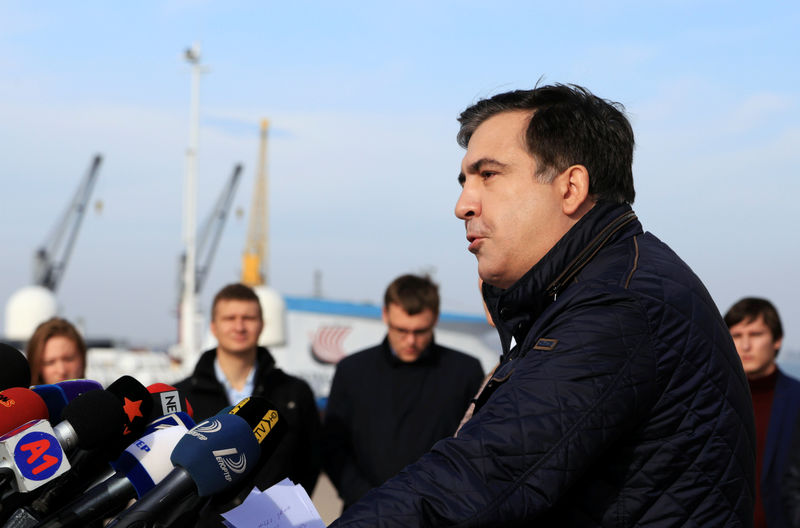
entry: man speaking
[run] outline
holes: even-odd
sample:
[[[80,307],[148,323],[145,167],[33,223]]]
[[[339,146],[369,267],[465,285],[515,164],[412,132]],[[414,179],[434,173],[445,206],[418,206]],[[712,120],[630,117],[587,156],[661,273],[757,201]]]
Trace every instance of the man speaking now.
[[[469,250],[476,256],[486,302],[502,342],[502,361],[476,400],[471,417],[454,437],[439,441],[431,451],[348,509],[334,526],[748,526],[752,524],[755,438],[752,407],[746,380],[726,326],[703,284],[668,246],[643,229],[630,205],[634,198],[632,163],[634,142],[632,129],[620,106],[597,97],[579,86],[554,85],[501,94],[475,104],[461,114],[458,141],[466,150],[459,177],[462,189],[455,213],[465,224]]]

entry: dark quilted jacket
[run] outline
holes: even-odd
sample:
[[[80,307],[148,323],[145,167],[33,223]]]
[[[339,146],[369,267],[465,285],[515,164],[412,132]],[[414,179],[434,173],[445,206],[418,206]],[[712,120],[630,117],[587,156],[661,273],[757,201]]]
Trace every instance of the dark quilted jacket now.
[[[671,250],[651,234],[645,233],[629,206],[599,203],[584,216],[537,265],[507,291],[487,286],[483,291],[503,344],[504,358],[478,401],[478,410],[456,437],[442,440],[426,455],[347,510],[334,526],[406,527],[423,526],[603,526],[694,527],[751,526],[753,517],[755,446],[753,412],[748,386],[728,331],[703,284]]]

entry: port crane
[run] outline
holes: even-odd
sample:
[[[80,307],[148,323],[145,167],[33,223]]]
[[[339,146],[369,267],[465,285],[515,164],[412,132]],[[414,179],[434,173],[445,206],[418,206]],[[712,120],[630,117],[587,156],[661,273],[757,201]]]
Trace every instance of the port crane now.
[[[63,215],[59,218],[43,244],[35,250],[34,261],[34,283],[55,292],[59,286],[75,244],[98,173],[102,158],[101,154],[96,154],[93,159],[87,172]]]
[[[255,178],[247,236],[242,261],[242,283],[253,287],[267,284],[267,277],[266,268],[268,260],[268,184],[266,158],[269,121],[264,118],[261,123],[258,163],[258,172]]]
[[[259,343],[265,346],[278,346],[286,343],[286,304],[282,296],[275,290],[268,286],[269,228],[268,197],[267,151],[269,121],[264,118],[261,123],[257,174],[254,183],[248,230],[242,258],[242,267],[241,282],[253,288],[260,300],[265,327],[260,336]]]
[[[202,290],[209,273],[223,230],[231,209],[232,202],[240,180],[243,165],[237,164],[229,178],[221,190],[213,208],[203,223],[198,233],[197,240],[195,274],[194,288],[195,294],[199,294]],[[186,259],[186,253],[181,254],[178,300],[183,298],[185,284],[182,279],[185,273]]]

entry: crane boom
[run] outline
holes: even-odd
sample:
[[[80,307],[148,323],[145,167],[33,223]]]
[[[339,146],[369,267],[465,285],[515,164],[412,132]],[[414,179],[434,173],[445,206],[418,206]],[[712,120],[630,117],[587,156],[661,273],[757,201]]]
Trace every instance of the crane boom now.
[[[255,180],[252,201],[247,237],[243,254],[242,275],[242,283],[252,287],[267,284],[266,268],[268,260],[268,183],[266,161],[267,156],[268,120],[264,119],[261,123],[258,168],[258,172]]]
[[[66,211],[58,220],[44,244],[36,250],[34,258],[34,283],[55,292],[59,285],[74,247],[92,190],[95,184],[102,156],[97,154],[93,159],[89,169],[80,184]]]
[[[230,212],[232,201],[239,183],[243,165],[237,164],[234,168],[233,172],[221,190],[219,195],[211,212],[204,222],[198,234],[197,243],[195,278],[195,293],[200,293],[208,276],[224,227]],[[185,254],[181,256],[180,277],[184,276],[186,262]],[[185,286],[179,278],[179,299],[182,298]]]

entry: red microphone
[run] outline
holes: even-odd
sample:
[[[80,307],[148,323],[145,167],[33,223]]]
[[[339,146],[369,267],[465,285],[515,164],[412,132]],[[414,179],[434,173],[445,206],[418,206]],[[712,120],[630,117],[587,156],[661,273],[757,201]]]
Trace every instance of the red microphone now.
[[[49,413],[46,405],[43,399],[33,391],[27,388],[17,387],[11,387],[0,392],[0,435],[4,434],[32,420],[45,419],[49,419]]]

